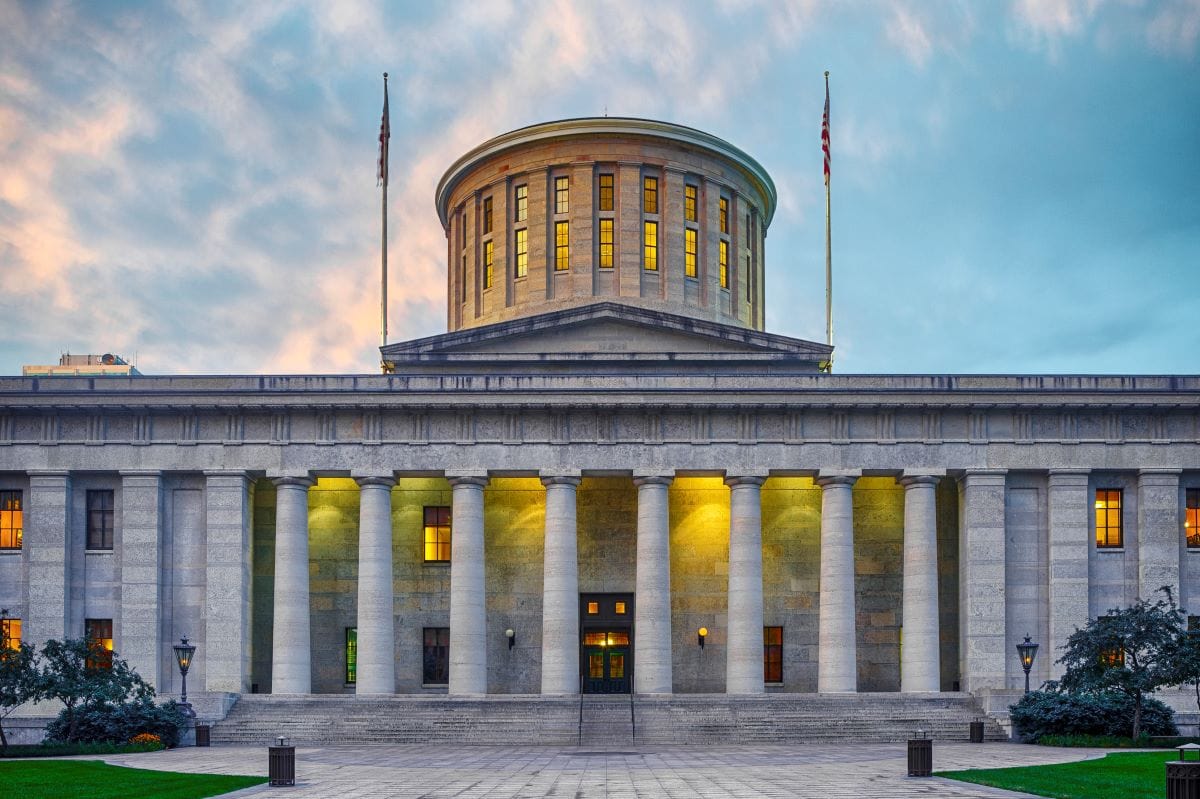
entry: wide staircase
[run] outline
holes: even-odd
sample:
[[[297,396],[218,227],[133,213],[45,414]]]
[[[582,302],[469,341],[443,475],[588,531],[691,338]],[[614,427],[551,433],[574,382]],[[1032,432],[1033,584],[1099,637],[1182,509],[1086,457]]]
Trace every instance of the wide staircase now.
[[[492,695],[468,698],[429,696],[242,695],[226,718],[212,729],[212,743],[263,745],[283,736],[298,744],[364,744],[450,742],[461,744],[553,745],[614,748],[643,744],[797,743],[830,741],[893,742],[908,739],[919,731],[937,740],[968,740],[970,722],[982,717],[976,700],[970,694],[948,693],[917,696],[894,693],[869,693],[852,695],[774,694],[754,696],[702,695],[636,696],[631,713],[629,695],[567,697],[516,695]],[[985,719],[986,740],[1007,740],[1004,730],[992,719]]]

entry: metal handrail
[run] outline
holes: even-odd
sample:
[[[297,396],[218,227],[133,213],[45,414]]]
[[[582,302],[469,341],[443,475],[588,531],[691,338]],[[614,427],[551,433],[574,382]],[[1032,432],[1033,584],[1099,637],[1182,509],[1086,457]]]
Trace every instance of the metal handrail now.
[[[583,706],[583,692],[584,676],[581,671],[579,678],[579,708],[578,721],[577,746],[582,746],[582,741]]]

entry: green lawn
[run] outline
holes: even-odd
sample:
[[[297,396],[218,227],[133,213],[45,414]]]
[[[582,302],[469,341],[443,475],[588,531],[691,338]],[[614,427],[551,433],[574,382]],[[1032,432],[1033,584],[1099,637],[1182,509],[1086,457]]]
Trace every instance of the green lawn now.
[[[1059,799],[1110,799],[1115,796],[1124,799],[1161,799],[1165,794],[1165,762],[1179,757],[1172,751],[1153,752],[1115,753],[1099,759],[1053,765],[937,772],[937,776]]]
[[[158,799],[198,799],[215,796],[266,782],[266,777],[188,774],[112,766],[98,761],[54,761],[0,761],[0,785],[4,785],[4,795],[29,799],[126,799],[130,797],[154,797]]]

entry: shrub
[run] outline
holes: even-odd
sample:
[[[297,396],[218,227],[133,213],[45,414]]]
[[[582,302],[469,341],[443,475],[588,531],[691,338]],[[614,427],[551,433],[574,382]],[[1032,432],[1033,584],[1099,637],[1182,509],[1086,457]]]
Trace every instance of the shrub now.
[[[174,700],[158,706],[150,697],[141,697],[124,704],[99,703],[76,709],[73,714],[74,732],[71,737],[71,716],[65,708],[54,721],[47,726],[47,741],[66,743],[95,742],[124,743],[144,733],[157,738],[162,745],[172,748],[178,745],[180,734],[190,721]]]
[[[165,748],[159,736],[149,733],[139,733],[131,738],[129,743],[135,745],[143,745],[155,747],[159,749]]]
[[[1130,737],[1133,731],[1134,699],[1126,695],[1113,693],[1083,694],[1037,691],[1028,694],[1010,708],[1012,721],[1017,732],[1025,738],[1036,740],[1049,735],[1090,735]],[[1147,697],[1142,700],[1141,733],[1148,735],[1177,735],[1172,710],[1158,700]]]

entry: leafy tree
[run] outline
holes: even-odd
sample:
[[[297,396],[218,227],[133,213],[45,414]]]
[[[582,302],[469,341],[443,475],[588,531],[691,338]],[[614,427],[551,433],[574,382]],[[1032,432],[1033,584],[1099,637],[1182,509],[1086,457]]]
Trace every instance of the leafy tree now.
[[[27,643],[21,643],[13,647],[0,648],[0,751],[7,751],[8,742],[3,729],[3,721],[18,707],[30,701],[35,701],[41,697],[42,680],[34,647]]]
[[[122,705],[130,700],[152,699],[154,692],[128,664],[107,650],[96,640],[71,639],[63,641],[50,640],[43,646],[42,657],[44,664],[41,689],[43,698],[56,698],[64,704],[63,716],[66,726],[63,739],[72,742],[77,740],[78,710],[92,710],[103,705]]]
[[[1069,692],[1092,694],[1115,690],[1133,701],[1133,738],[1141,735],[1144,698],[1161,687],[1180,684],[1179,654],[1180,642],[1186,635],[1183,613],[1177,608],[1169,586],[1158,589],[1165,596],[1153,602],[1143,598],[1130,607],[1110,610],[1109,615],[1092,620],[1069,637],[1057,662],[1065,666],[1065,672],[1059,683],[1060,688]]]

